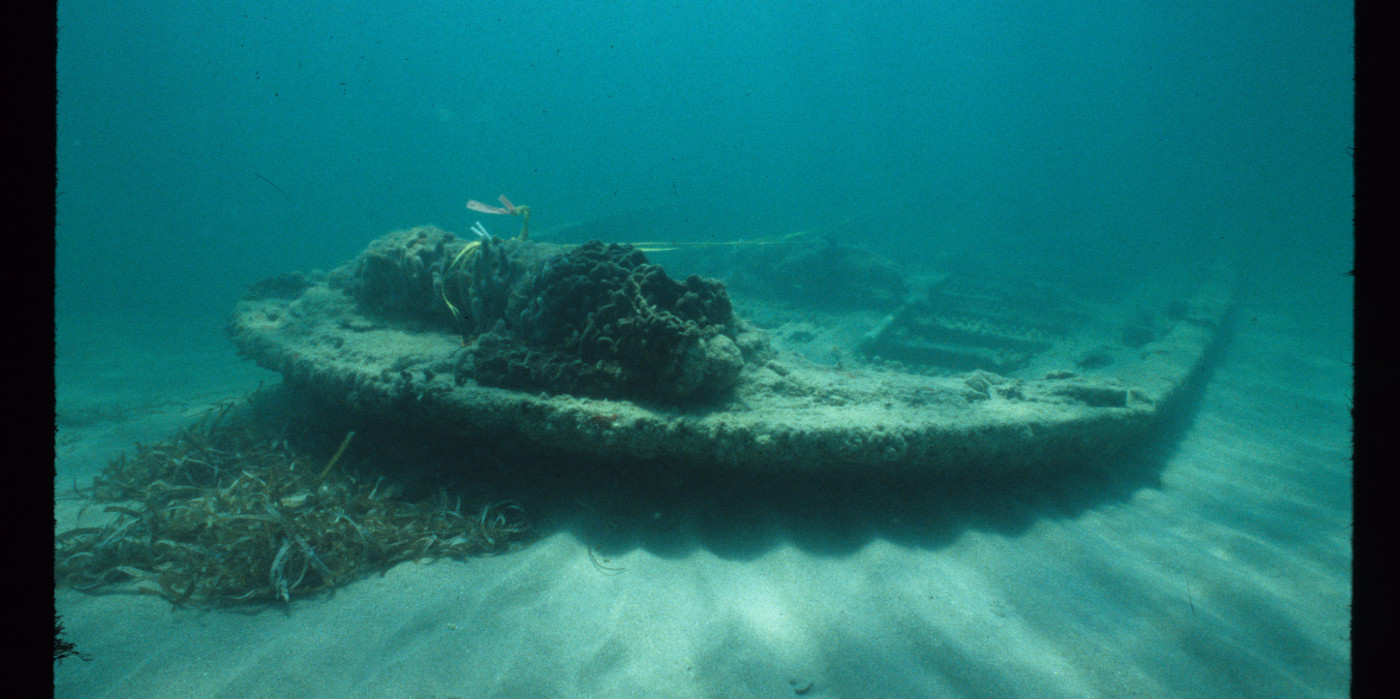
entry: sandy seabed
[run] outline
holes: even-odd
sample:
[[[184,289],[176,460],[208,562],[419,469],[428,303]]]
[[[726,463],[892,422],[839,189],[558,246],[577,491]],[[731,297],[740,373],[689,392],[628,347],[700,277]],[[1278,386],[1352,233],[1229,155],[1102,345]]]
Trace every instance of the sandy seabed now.
[[[750,541],[721,541],[684,522],[658,542],[611,546],[584,527],[559,526],[518,552],[496,557],[404,565],[346,586],[330,596],[252,612],[177,610],[156,597],[55,592],[69,638],[90,660],[70,658],[55,666],[55,694],[62,697],[913,697],[1345,697],[1349,678],[1348,606],[1351,600],[1350,343],[1340,331],[1317,330],[1277,311],[1245,305],[1231,342],[1171,439],[1125,458],[1154,460],[1148,482],[1050,502],[985,492],[986,507],[900,526],[897,513],[870,511],[873,532],[827,543],[781,519],[757,519]],[[56,490],[91,478],[114,454],[138,441],[157,441],[211,405],[277,380],[216,344],[177,354],[106,333],[59,344]],[[77,503],[59,500],[59,527],[71,526]]]

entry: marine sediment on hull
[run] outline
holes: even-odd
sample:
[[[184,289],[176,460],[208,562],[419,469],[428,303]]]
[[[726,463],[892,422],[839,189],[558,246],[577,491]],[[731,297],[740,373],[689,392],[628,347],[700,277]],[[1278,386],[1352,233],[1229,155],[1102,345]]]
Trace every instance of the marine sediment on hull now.
[[[1083,462],[1134,441],[1201,368],[1209,350],[1221,338],[1234,287],[1228,270],[1213,271],[1193,296],[1178,299],[1167,313],[1154,314],[1151,333],[1124,343],[1118,312],[1084,317],[1082,307],[1039,292],[1037,312],[1007,313],[1011,300],[977,290],[998,288],[991,277],[966,288],[946,283],[911,304],[899,335],[874,333],[882,352],[960,343],[969,362],[962,370],[943,352],[866,362],[824,365],[790,352],[775,356],[764,333],[738,318],[722,285],[695,277],[676,282],[628,246],[594,243],[574,248],[513,240],[487,240],[464,254],[466,244],[434,228],[396,234],[365,253],[401,246],[422,259],[389,266],[428,277],[393,283],[355,283],[356,273],[383,263],[353,262],[291,298],[250,296],[238,304],[230,335],[245,354],[323,399],[422,429],[528,445],[541,451],[757,471],[790,470],[996,477]],[[416,319],[377,310],[371,288],[412,291],[396,309],[427,309]],[[940,360],[946,368],[910,366],[916,360]],[[971,298],[958,309],[937,300]],[[1000,344],[992,355],[981,351],[993,340]],[[1097,361],[1080,361],[1092,347]]]

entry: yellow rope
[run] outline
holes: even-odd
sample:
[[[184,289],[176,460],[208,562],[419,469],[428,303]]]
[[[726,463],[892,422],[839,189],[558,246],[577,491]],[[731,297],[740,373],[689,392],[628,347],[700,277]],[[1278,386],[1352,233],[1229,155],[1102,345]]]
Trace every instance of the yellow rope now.
[[[479,248],[482,242],[480,239],[466,244],[463,248],[453,259],[448,268],[443,272],[442,279],[442,285],[440,289],[442,299],[453,315],[456,320],[461,321],[461,315],[457,308],[448,300],[445,289],[448,275],[455,267],[461,259],[469,253]]]
[[[331,470],[341,457],[355,433],[354,431],[349,431],[334,454],[318,477],[315,487],[319,487]]]

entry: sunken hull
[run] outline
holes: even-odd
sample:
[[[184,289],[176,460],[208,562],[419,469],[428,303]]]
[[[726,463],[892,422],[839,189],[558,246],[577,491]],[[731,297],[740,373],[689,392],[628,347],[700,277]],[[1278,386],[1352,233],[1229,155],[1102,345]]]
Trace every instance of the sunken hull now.
[[[509,445],[554,454],[648,463],[650,468],[697,466],[746,472],[795,471],[998,479],[1033,471],[1070,469],[1134,443],[1180,400],[1225,333],[1233,298],[1233,275],[1225,268],[1212,268],[1191,292],[1175,299],[1150,333],[1131,342],[1101,344],[1094,363],[1047,360],[1020,374],[977,369],[944,372],[910,371],[908,362],[819,363],[794,354],[748,352],[725,394],[687,402],[649,396],[635,398],[489,385],[460,370],[474,337],[412,319],[392,318],[370,309],[347,290],[343,274],[275,284],[238,302],[228,333],[242,354],[319,399],[419,430],[454,434],[487,445]],[[908,330],[929,325],[909,318],[918,304],[887,315],[859,339],[871,357],[923,351],[934,345]],[[1042,345],[1026,352],[1051,358],[1073,339],[1031,332]]]

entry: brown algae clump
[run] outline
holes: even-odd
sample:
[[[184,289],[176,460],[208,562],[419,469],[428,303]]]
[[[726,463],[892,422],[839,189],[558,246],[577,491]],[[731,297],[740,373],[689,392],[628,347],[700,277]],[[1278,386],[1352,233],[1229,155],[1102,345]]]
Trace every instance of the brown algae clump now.
[[[210,607],[249,602],[285,601],[326,590],[406,561],[500,553],[523,541],[527,531],[523,509],[508,501],[466,511],[444,491],[422,502],[406,502],[383,477],[362,480],[337,465],[351,441],[347,434],[333,458],[312,459],[300,442],[262,424],[246,410],[227,405],[161,443],[141,446],[109,463],[93,483],[90,496],[113,516],[104,526],[74,528],[56,535],[55,576],[58,585],[86,591],[103,589],[159,595],[175,604]]]

